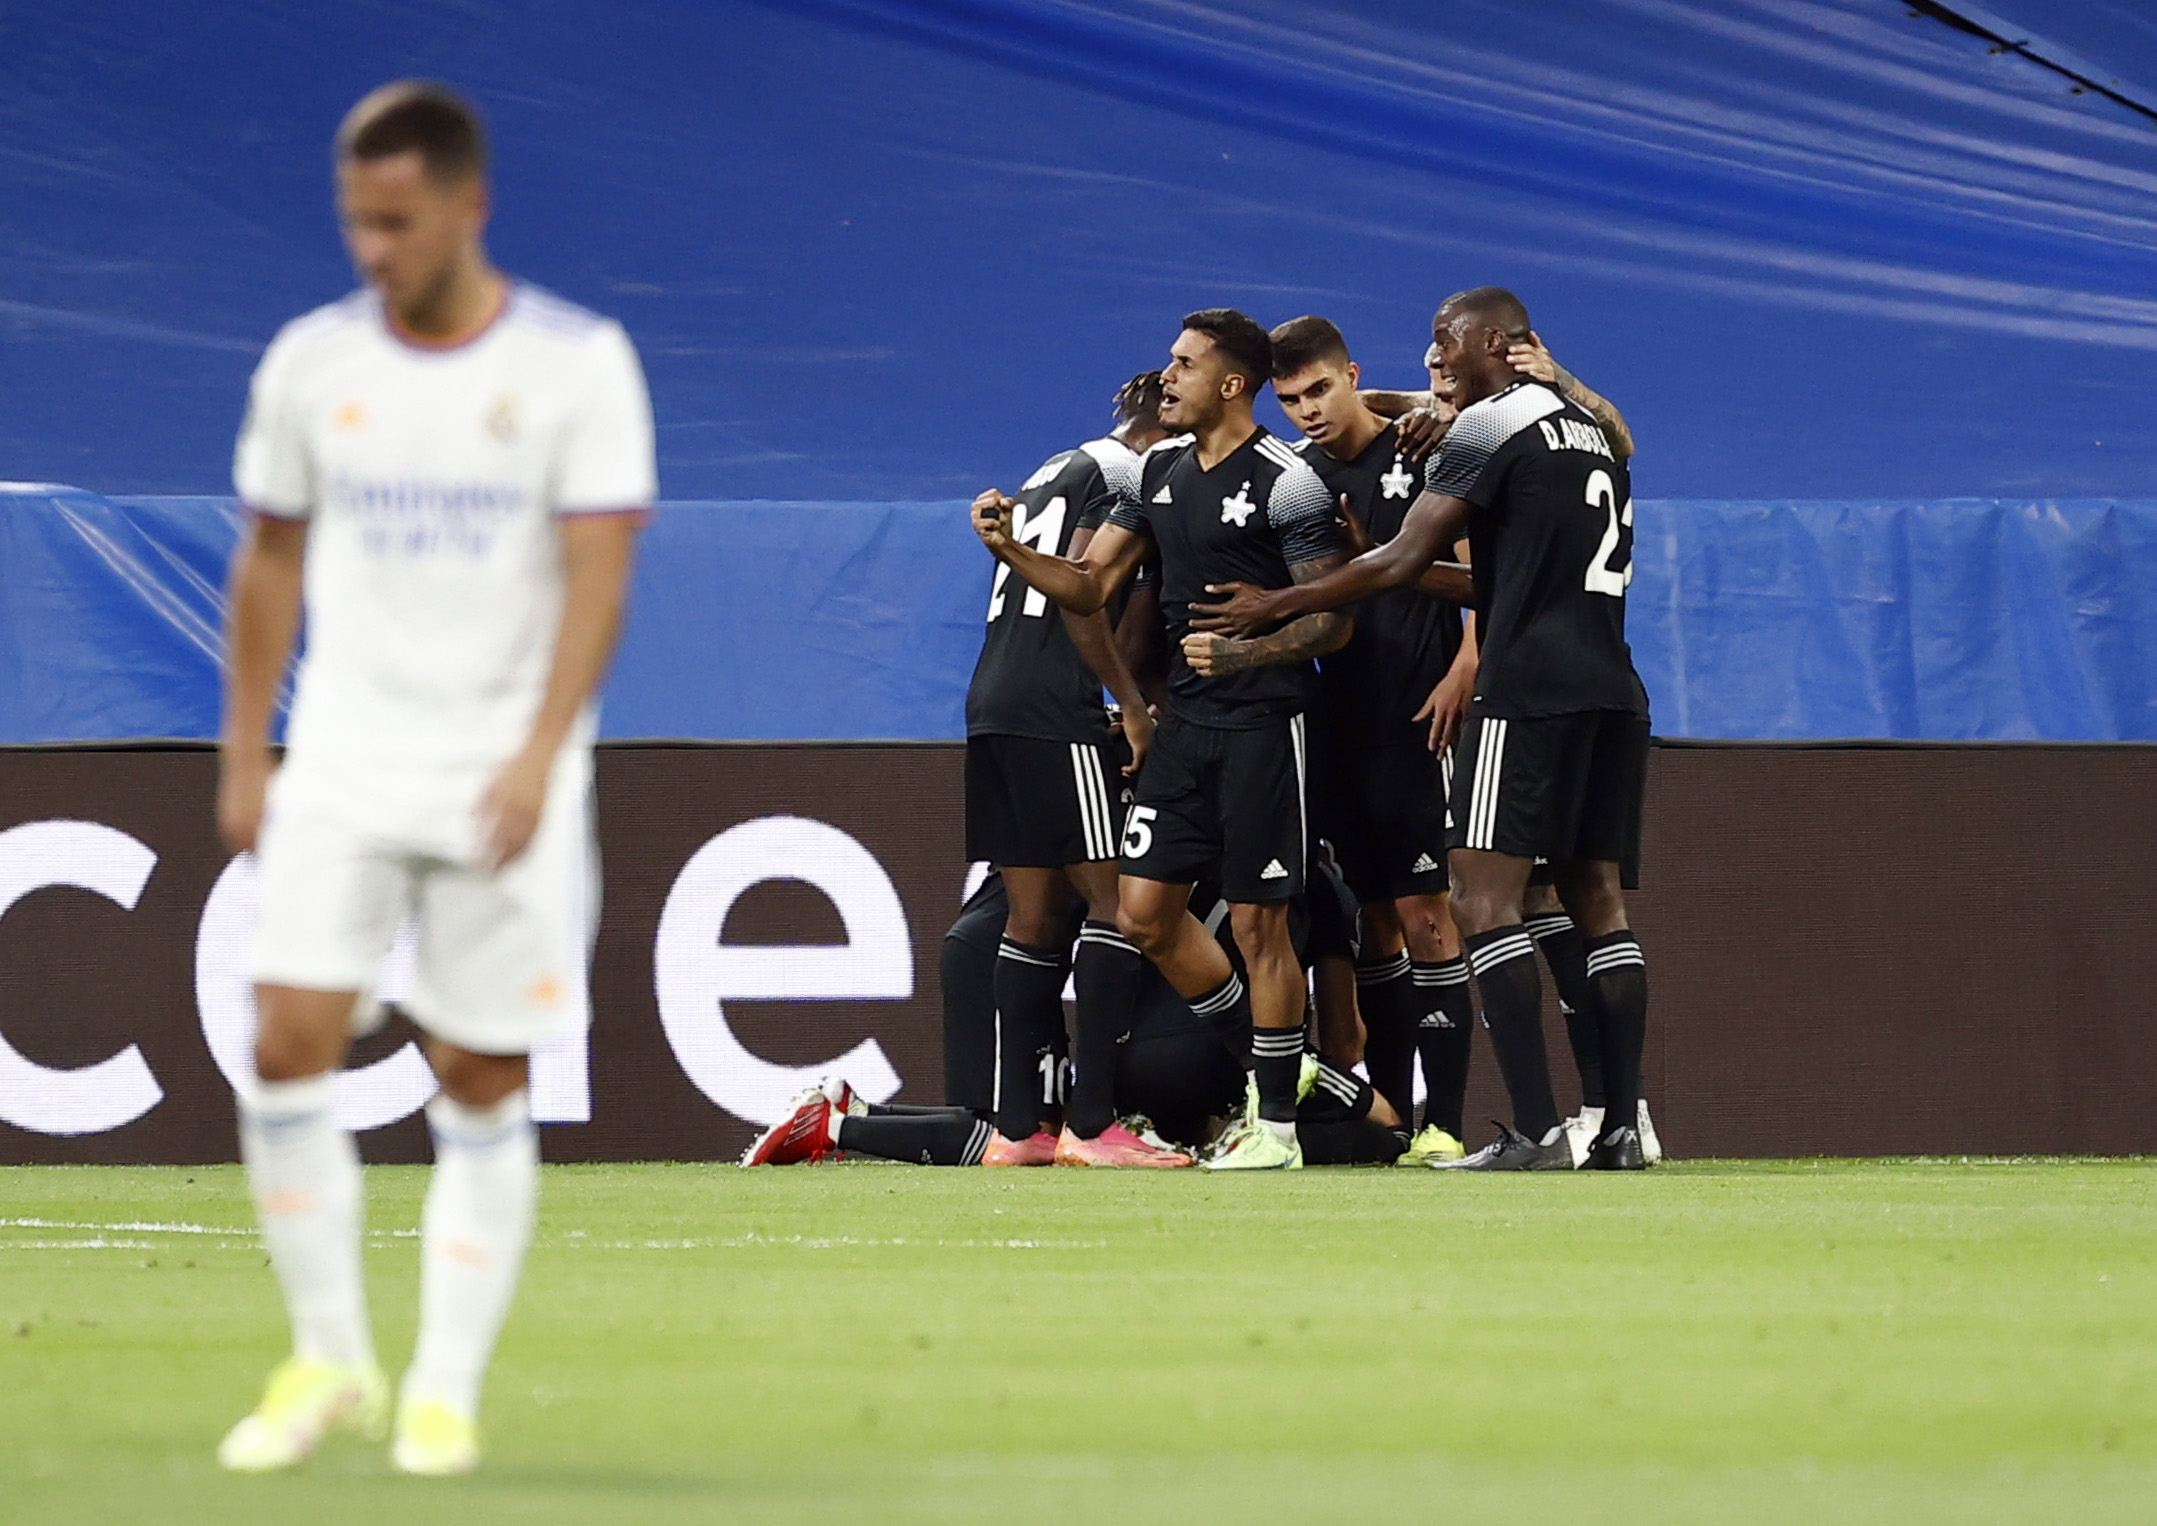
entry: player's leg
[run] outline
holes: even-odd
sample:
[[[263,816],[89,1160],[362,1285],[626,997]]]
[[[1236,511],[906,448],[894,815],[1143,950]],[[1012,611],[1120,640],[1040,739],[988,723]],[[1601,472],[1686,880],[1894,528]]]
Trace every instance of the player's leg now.
[[[1052,1141],[1062,1122],[1062,1057],[1067,1050],[1061,993],[1067,976],[1069,888],[1061,869],[1002,865],[1010,906],[995,965],[994,989],[998,1036],[997,1129],[1004,1141],[1021,1142],[1045,1134]]]
[[[1600,1037],[1588,996],[1584,941],[1557,894],[1550,863],[1537,862],[1524,899],[1524,922],[1550,975],[1580,1084],[1581,1109],[1565,1121],[1567,1137],[1577,1163],[1598,1131],[1604,1108]]]
[[[465,1472],[478,1463],[477,1420],[484,1377],[516,1290],[535,1221],[539,1186],[539,1141],[530,1108],[527,1055],[536,1044],[587,1020],[582,950],[590,894],[581,877],[593,851],[589,758],[567,752],[557,760],[546,806],[529,847],[500,871],[438,861],[419,880],[419,957],[408,1011],[431,1039],[429,1056],[442,1087],[425,1109],[436,1158],[422,1214],[419,1330],[413,1361],[400,1387],[393,1461],[401,1471],[430,1474]]]
[[[413,1360],[401,1384],[396,1462],[405,1472],[464,1472],[478,1462],[474,1430],[484,1374],[514,1295],[535,1220],[539,1182],[539,1139],[530,1113],[526,1054],[480,1052],[434,1038],[427,1051],[441,1088],[425,1109],[436,1158],[421,1221],[421,1318]]]
[[[1138,948],[1199,1015],[1231,1021],[1250,1010],[1246,989],[1222,946],[1188,911],[1192,887],[1221,856],[1222,830],[1216,800],[1220,733],[1184,724],[1172,715],[1161,723],[1127,818],[1118,883],[1116,921],[1118,934]]]
[[[1570,735],[1563,722],[1474,718],[1463,731],[1451,810],[1451,906],[1481,998],[1485,1022],[1514,1113],[1513,1126],[1490,1148],[1439,1167],[1458,1169],[1540,1169],[1571,1165],[1552,1091],[1542,1029],[1541,983],[1532,941],[1522,923],[1523,896],[1540,838],[1552,831],[1549,819],[1560,803],[1555,761]]]
[[[943,939],[940,958],[945,1103],[987,1116],[994,1112],[996,1082],[996,1016],[994,986],[996,955],[1008,909],[1002,877],[992,871],[967,901]]]
[[[1369,1082],[1320,1058],[1315,1062],[1312,1088],[1298,1104],[1298,1133],[1308,1165],[1386,1165],[1400,1159],[1407,1141],[1406,1122]]]
[[[226,1435],[218,1455],[227,1468],[261,1472],[301,1461],[335,1427],[377,1432],[384,1420],[385,1390],[375,1359],[362,1279],[364,1187],[356,1144],[334,1116],[334,1082],[347,1049],[354,1006],[376,979],[402,907],[404,880],[399,865],[370,851],[326,806],[335,787],[294,771],[279,780],[259,850],[260,897],[254,963],[258,1025],[255,1052],[256,1079],[239,1097],[241,1152],[269,1254],[291,1321],[294,1355],[273,1373],[260,1405]]]
[[[1297,716],[1268,726],[1218,734],[1221,762],[1213,782],[1221,828],[1221,890],[1231,909],[1231,927],[1247,973],[1252,1021],[1252,1067],[1257,1095],[1257,1126],[1229,1141],[1208,1165],[1216,1169],[1299,1166],[1293,1123],[1303,1047],[1307,983],[1289,929],[1289,901],[1307,886],[1305,855],[1309,836],[1305,794],[1304,718]]]
[[[1411,1155],[1423,1161],[1458,1157],[1461,1153],[1462,1114],[1471,1061],[1474,1015],[1469,970],[1451,914],[1449,894],[1441,890],[1403,895],[1393,902],[1409,955],[1417,1007],[1416,1046],[1424,1078],[1425,1102],[1424,1129],[1417,1134]]]
[[[998,1047],[996,1110],[1000,1136],[992,1144],[992,1164],[1047,1164],[1061,1120],[1062,1057],[1067,1050],[1061,996],[1071,950],[1066,916],[1070,890],[1060,866],[1113,852],[1104,812],[1074,768],[1082,747],[1013,736],[970,736],[967,746],[967,848],[969,857],[989,860],[1001,870],[1009,903],[994,974]]]
[[[1649,740],[1646,720],[1628,715],[1600,716],[1590,751],[1581,823],[1575,839],[1580,858],[1557,865],[1558,891],[1585,938],[1588,993],[1600,1034],[1606,1107],[1602,1131],[1582,1164],[1601,1169],[1637,1169],[1648,1163],[1640,1125],[1640,1069],[1647,1022],[1647,981],[1644,955],[1628,924],[1623,893],[1625,866],[1637,864]]]
[[[1117,1051],[1131,1031],[1145,960],[1138,947],[1118,929],[1116,918],[1119,896],[1117,866],[1113,861],[1071,865],[1066,872],[1088,907],[1073,962],[1077,1015],[1074,1063],[1065,1116],[1067,1135],[1074,1141],[1093,1140],[1114,1125],[1116,1113],[1114,1092]]]
[[[896,1111],[874,1108],[866,1115],[833,1117],[832,1143],[842,1150],[894,1161],[937,1166],[968,1166],[980,1164],[993,1130],[989,1121],[961,1107]]]

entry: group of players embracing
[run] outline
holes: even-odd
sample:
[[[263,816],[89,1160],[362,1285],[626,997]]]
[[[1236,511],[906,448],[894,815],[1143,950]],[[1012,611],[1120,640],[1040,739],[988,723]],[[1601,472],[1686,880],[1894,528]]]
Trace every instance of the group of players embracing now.
[[[993,866],[944,944],[946,1107],[872,1106],[835,1081],[810,1092],[744,1156],[745,1165],[821,1159],[842,1151],[931,1164],[1262,1169],[1389,1162],[1449,1170],[1640,1169],[1660,1155],[1639,1090],[1647,973],[1623,904],[1636,872],[1649,733],[1646,697],[1623,634],[1631,561],[1630,434],[1616,410],[1554,363],[1517,297],[1488,286],[1448,297],[1433,319],[1429,392],[1364,391],[1340,330],[1315,316],[1267,329],[1231,308],[1186,315],[1164,370],[1137,376],[1118,393],[1114,432],[1049,458],[1013,496],[989,489],[972,504],[973,528],[999,563],[968,703],[967,855]],[[1486,1148],[1465,1152],[1461,1114],[1478,1007],[1515,1114]],[[1551,971],[1582,1082],[1582,1111],[1561,1119],[1544,1050],[1539,955]],[[1265,384],[1304,438],[1292,447],[1253,420]],[[1076,991],[1075,1037],[1066,1033],[1066,983]],[[1418,1128],[1413,1082],[1420,1061],[1426,1099]]]

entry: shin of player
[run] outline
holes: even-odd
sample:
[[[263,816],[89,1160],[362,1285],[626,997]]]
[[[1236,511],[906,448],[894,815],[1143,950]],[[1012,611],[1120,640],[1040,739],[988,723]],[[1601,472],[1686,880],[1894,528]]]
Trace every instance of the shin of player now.
[[[243,1156],[294,1329],[294,1353],[220,1450],[226,1466],[254,1472],[295,1463],[339,1425],[377,1429],[386,1400],[368,1336],[360,1272],[360,1166],[332,1111],[333,1081],[401,919],[418,919],[418,968],[407,1011],[422,1028],[441,1090],[426,1109],[437,1160],[422,1219],[420,1338],[397,1405],[394,1463],[408,1473],[456,1473],[476,1464],[480,1383],[518,1281],[536,1203],[539,1156],[526,1093],[528,1051],[583,1015],[574,991],[588,934],[592,701],[618,628],[636,529],[655,494],[650,410],[637,357],[619,326],[503,277],[485,258],[485,143],[469,107],[438,86],[385,86],[355,107],[337,138],[338,207],[363,291],[286,326],[257,368],[234,475],[253,522],[234,566],[218,812],[229,846],[259,854],[262,895],[255,950],[258,1080],[241,1100]],[[304,601],[309,633],[280,767],[268,749],[272,706]]]
[[[1193,632],[1188,610],[1214,584],[1241,579],[1275,587],[1317,576],[1342,561],[1329,495],[1297,454],[1252,421],[1252,398],[1271,373],[1267,332],[1242,313],[1215,308],[1187,315],[1163,374],[1162,423],[1191,437],[1150,451],[1138,481],[1077,561],[1045,555],[1015,535],[1011,499],[993,491],[976,498],[973,522],[984,543],[1022,579],[1057,603],[1082,613],[1101,608],[1129,581],[1150,546],[1159,555],[1161,608],[1171,636],[1170,710],[1138,783],[1122,846],[1118,925],[1200,1014],[1250,1012],[1259,1115],[1209,1163],[1224,1170],[1300,1164],[1293,1128],[1305,1001],[1304,976],[1288,937],[1287,900],[1303,886],[1306,834],[1304,716],[1316,678],[1311,659],[1345,641],[1353,626],[1338,614],[1287,622],[1240,640]],[[1191,884],[1217,863],[1249,985],[1187,910]]]

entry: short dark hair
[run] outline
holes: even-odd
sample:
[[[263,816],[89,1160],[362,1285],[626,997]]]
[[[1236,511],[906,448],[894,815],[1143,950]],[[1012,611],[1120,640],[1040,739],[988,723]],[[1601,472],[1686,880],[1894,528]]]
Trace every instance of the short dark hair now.
[[[1276,378],[1293,375],[1314,364],[1327,363],[1347,364],[1351,356],[1344,337],[1336,325],[1325,318],[1307,315],[1283,322],[1271,331],[1272,376]]]
[[[1272,345],[1266,330],[1246,314],[1231,308],[1213,308],[1187,314],[1182,321],[1182,329],[1207,334],[1231,363],[1231,368],[1246,375],[1254,391],[1272,376]]]
[[[1113,401],[1114,416],[1118,424],[1134,423],[1149,427],[1157,426],[1162,394],[1162,374],[1158,369],[1135,375],[1119,389]]]
[[[419,153],[429,177],[443,183],[461,183],[485,174],[488,160],[487,134],[475,109],[460,96],[441,84],[422,80],[401,80],[376,88],[353,107],[341,124],[335,142],[339,160],[377,160],[409,152]]]
[[[1440,308],[1453,307],[1468,313],[1482,323],[1511,337],[1524,338],[1531,332],[1532,326],[1527,310],[1518,297],[1509,290],[1492,285],[1459,292],[1447,298]]]

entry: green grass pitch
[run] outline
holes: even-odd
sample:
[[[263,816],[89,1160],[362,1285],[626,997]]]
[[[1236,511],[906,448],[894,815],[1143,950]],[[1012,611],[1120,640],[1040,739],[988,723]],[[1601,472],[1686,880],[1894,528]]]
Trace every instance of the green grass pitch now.
[[[1377,1169],[1259,1176],[676,1166],[549,1168],[538,1241],[489,1385],[483,1472],[444,1484],[393,1476],[381,1449],[339,1440],[290,1477],[225,1478],[211,1452],[282,1352],[283,1322],[236,1169],[30,1168],[0,1172],[0,1521],[636,1522],[1272,1521],[2147,1522],[2157,1513],[2157,1164],[2137,1162],[1684,1164],[1640,1177],[1449,1178]],[[372,1169],[369,1271],[380,1346],[393,1373],[412,1340],[421,1170]]]

